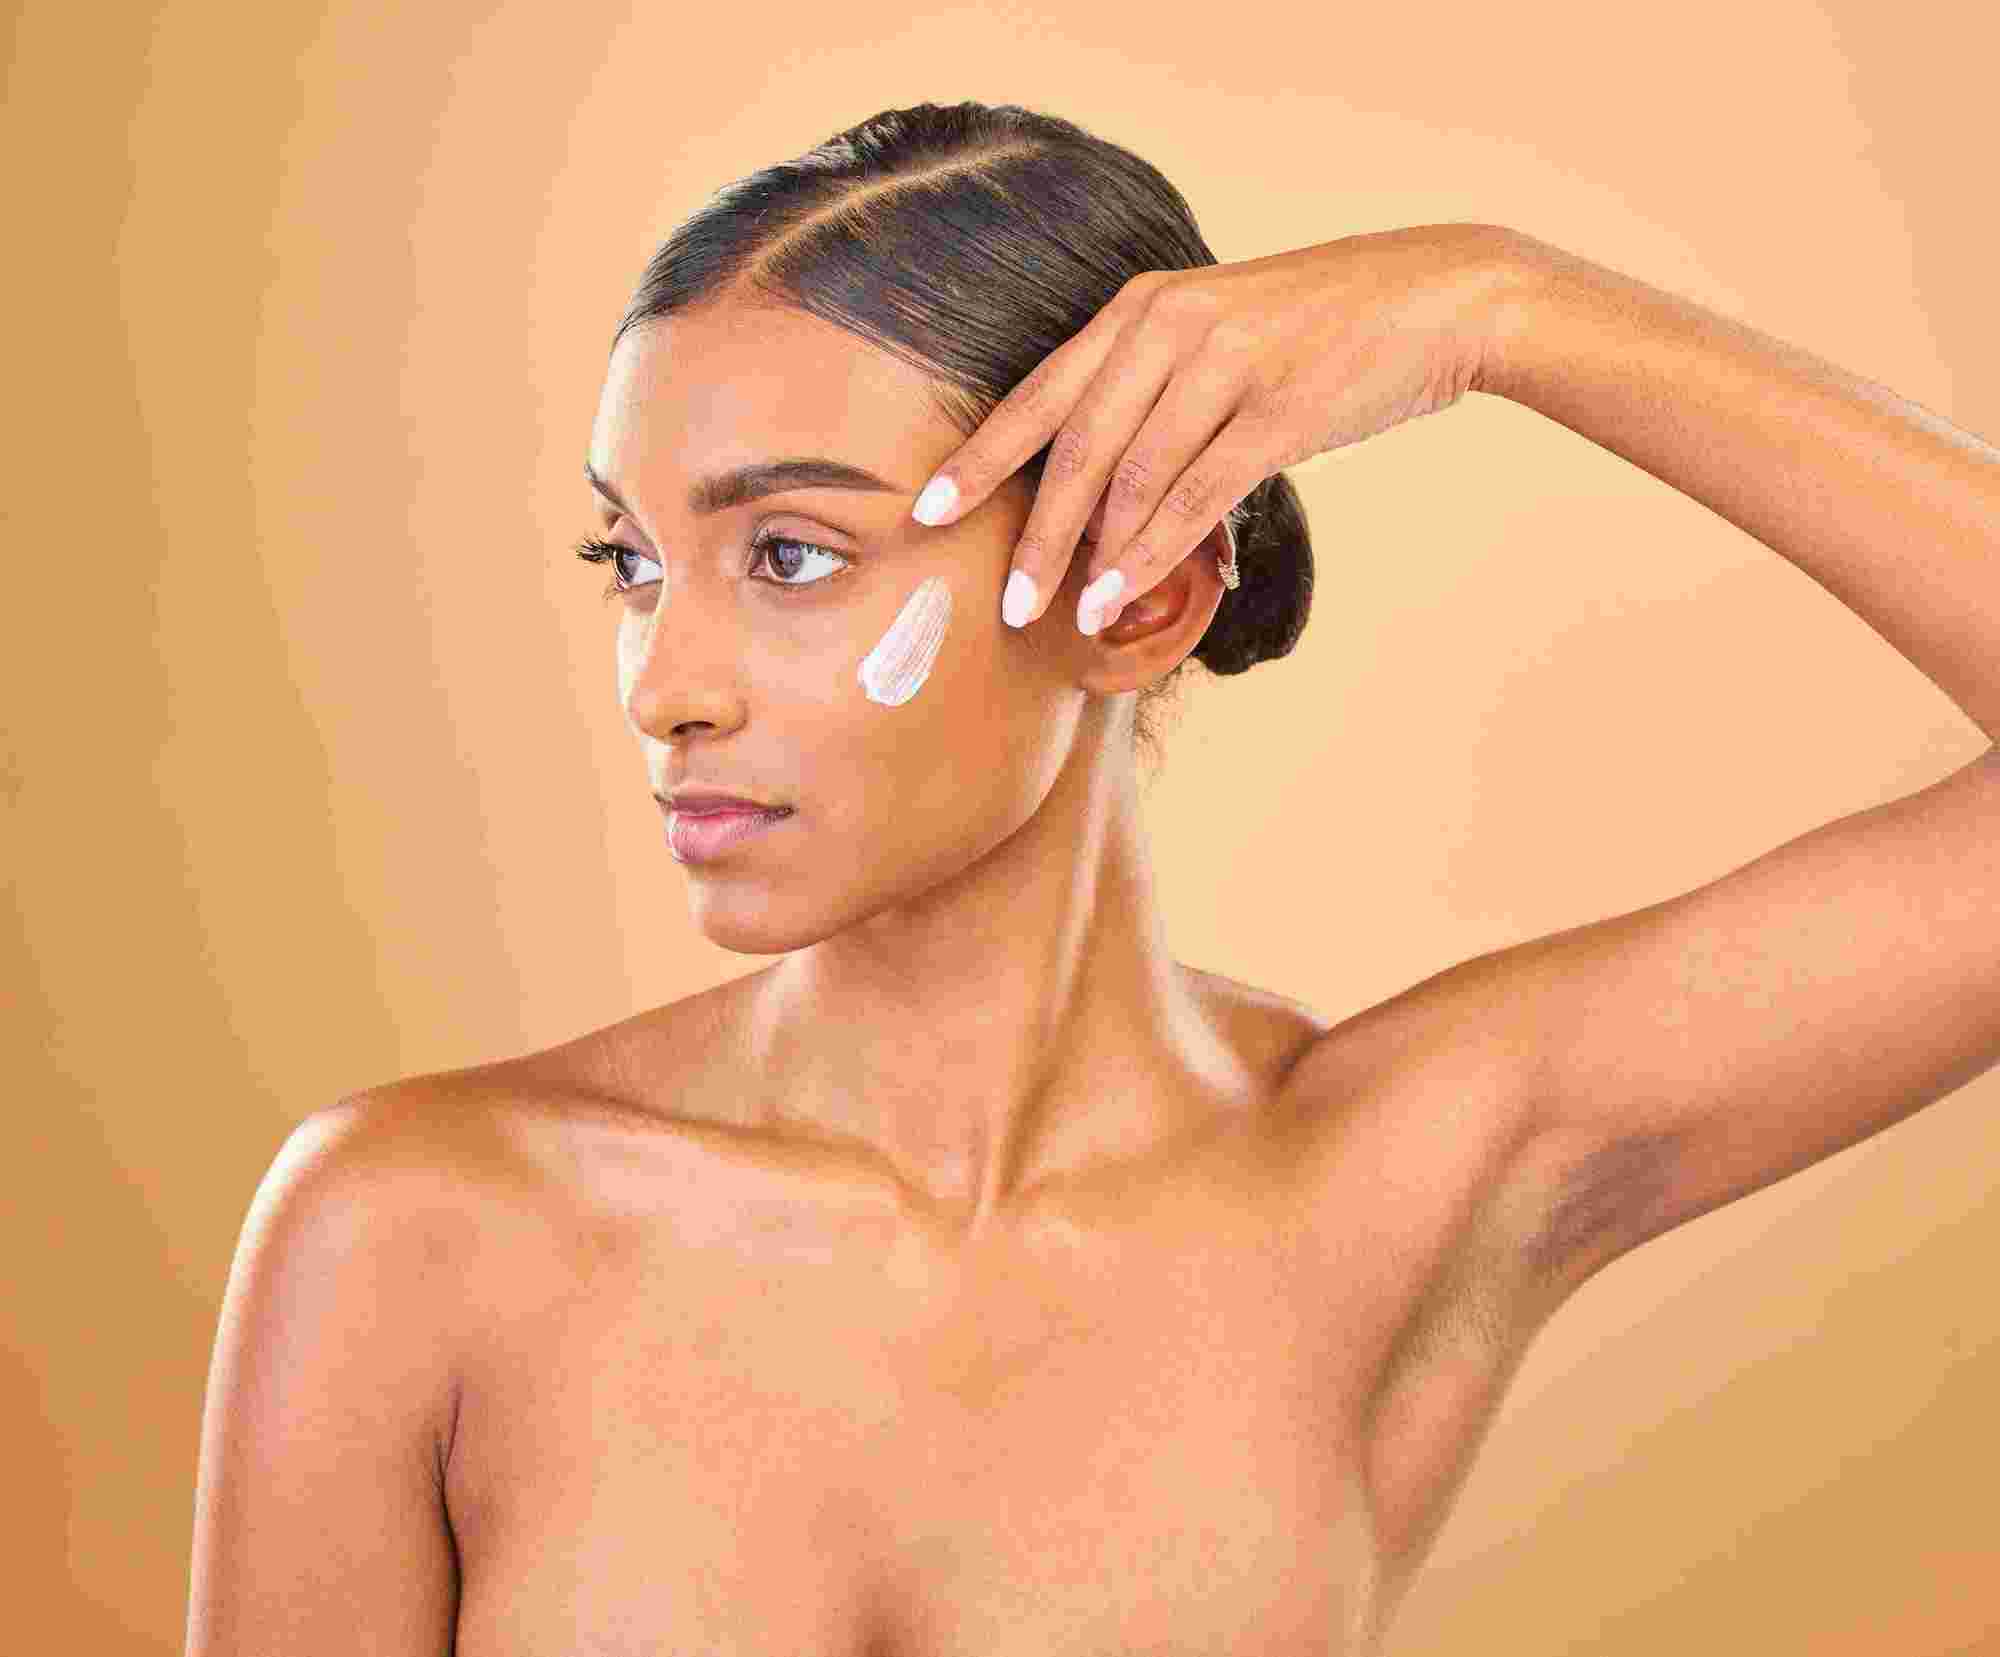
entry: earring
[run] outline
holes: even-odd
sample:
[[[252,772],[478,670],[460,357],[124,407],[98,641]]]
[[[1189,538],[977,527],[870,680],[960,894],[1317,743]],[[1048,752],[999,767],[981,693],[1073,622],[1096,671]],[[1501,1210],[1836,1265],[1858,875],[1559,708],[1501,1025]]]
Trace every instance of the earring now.
[[[1234,531],[1225,519],[1223,526],[1229,549],[1227,561],[1219,553],[1216,558],[1218,573],[1226,589],[1235,591],[1240,585],[1240,578],[1236,565],[1237,546]]]

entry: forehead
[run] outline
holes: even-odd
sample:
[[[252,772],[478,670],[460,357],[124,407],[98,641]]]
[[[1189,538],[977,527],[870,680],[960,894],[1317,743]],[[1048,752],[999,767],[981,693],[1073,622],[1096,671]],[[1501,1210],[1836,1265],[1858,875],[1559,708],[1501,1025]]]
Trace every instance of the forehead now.
[[[600,473],[645,490],[647,476],[659,484],[777,455],[825,453],[895,478],[915,476],[927,457],[942,458],[963,440],[930,402],[928,379],[918,370],[841,328],[801,312],[730,304],[687,313],[634,329],[622,339],[611,356],[592,431],[590,457]]]

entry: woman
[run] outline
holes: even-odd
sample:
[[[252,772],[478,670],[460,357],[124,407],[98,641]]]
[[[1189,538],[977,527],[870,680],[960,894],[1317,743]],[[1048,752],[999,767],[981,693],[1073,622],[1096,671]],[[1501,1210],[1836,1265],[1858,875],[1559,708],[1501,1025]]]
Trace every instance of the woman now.
[[[1851,602],[1992,733],[2000,727],[2000,466],[1990,448],[1823,362],[1612,271],[1495,225],[1424,225],[1219,267],[1173,186],[1137,157],[1053,116],[971,104],[889,111],[720,193],[660,249],[617,336],[586,462],[602,523],[579,553],[608,567],[621,695],[705,937],[775,964],[533,1056],[376,1087],[303,1122],[262,1183],[230,1277],[204,1426],[188,1650],[421,1653],[1375,1651],[1529,1342],[1571,1291],[1625,1250],[1885,1127],[2000,1059],[2000,773],[1991,753],[1912,797],[1842,818],[1675,900],[1462,962],[1337,1025],[1290,1001],[1177,963],[1167,947],[1137,810],[1138,762],[1189,659],[1229,676],[1294,647],[1313,591],[1305,517],[1281,468],[1481,391],[1522,401],[1705,501]]]

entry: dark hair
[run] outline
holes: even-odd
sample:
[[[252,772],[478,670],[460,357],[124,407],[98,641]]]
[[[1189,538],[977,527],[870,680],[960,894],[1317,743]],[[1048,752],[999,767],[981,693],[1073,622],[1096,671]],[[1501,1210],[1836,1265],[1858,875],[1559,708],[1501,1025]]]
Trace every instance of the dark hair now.
[[[969,102],[885,110],[802,153],[717,190],[654,253],[614,336],[711,300],[742,295],[817,315],[910,363],[932,378],[939,410],[968,436],[1039,362],[1082,328],[1139,272],[1217,264],[1180,192],[1151,163],[1067,120],[1022,107]],[[1214,674],[1232,675],[1290,652],[1304,628],[1314,579],[1303,505],[1288,477],[1274,472],[1227,513],[1236,540],[1240,587],[1227,591],[1192,657]],[[1146,712],[1180,674],[1180,667],[1139,693],[1136,740],[1156,740]],[[1015,474],[1037,487],[1050,449],[1046,445]]]

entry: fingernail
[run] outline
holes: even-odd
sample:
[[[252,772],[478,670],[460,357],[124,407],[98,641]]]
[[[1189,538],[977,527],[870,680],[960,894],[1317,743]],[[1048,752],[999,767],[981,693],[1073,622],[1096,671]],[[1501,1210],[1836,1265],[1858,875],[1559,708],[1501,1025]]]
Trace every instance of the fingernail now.
[[[1010,575],[1003,595],[1002,616],[1007,625],[1017,628],[1024,626],[1033,612],[1038,594],[1036,585],[1024,570],[1014,569]]]
[[[1113,569],[1104,572],[1080,593],[1078,608],[1078,628],[1086,636],[1094,635],[1103,625],[1103,611],[1115,602],[1126,581],[1122,570]]]
[[[955,484],[948,476],[940,475],[932,478],[920,493],[912,507],[912,515],[917,521],[930,525],[937,525],[956,503],[958,492]]]

